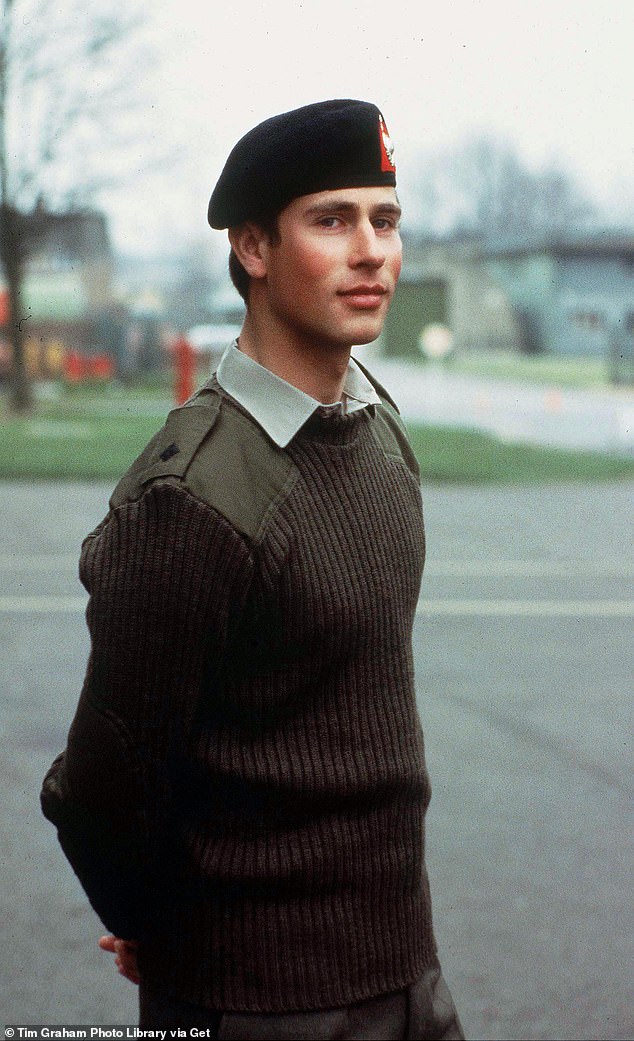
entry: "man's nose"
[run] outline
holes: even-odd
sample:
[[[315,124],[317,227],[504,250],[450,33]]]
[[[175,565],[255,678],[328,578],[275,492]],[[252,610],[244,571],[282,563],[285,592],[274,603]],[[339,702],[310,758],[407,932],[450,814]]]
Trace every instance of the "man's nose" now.
[[[369,221],[361,223],[355,230],[351,260],[352,266],[366,266],[374,268],[379,268],[385,263],[386,255],[385,245],[377,234],[373,225]]]

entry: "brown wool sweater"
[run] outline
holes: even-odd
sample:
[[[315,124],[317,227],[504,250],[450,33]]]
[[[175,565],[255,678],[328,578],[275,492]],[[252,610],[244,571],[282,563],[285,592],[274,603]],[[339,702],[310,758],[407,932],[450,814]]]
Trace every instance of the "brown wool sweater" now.
[[[116,493],[108,516],[83,545],[80,574],[88,592],[92,657],[66,752],[55,761],[45,781],[41,802],[95,908],[112,932],[140,940],[140,962],[147,986],[174,997],[221,1010],[280,1012],[335,1007],[399,988],[414,980],[436,955],[424,855],[424,816],[430,793],[414,691],[411,636],[424,558],[424,535],[417,473],[393,410],[387,404],[342,417],[314,415],[285,449],[276,449],[246,413],[212,383],[189,414],[181,408],[177,440],[161,450],[171,433],[154,442]],[[179,450],[185,432],[199,421],[193,449]]]

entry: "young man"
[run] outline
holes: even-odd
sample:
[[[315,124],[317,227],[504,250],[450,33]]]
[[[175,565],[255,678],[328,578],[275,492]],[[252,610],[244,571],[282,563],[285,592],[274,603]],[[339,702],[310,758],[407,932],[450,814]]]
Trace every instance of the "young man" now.
[[[243,330],[210,382],[168,421],[116,488],[106,518],[82,546],[81,577],[90,594],[87,616],[92,640],[88,673],[65,753],[56,760],[43,785],[43,806],[96,911],[114,935],[101,939],[125,975],[140,983],[142,1027],[204,1026],[211,1038],[460,1038],[461,1029],[437,961],[424,856],[424,817],[430,794],[414,691],[411,636],[425,554],[418,469],[395,407],[386,393],[350,357],[351,346],[373,341],[380,332],[402,265],[395,169],[385,122],[375,105],[330,100],[275,117],[252,130],[233,150],[210,200],[209,223],[229,230],[232,275],[248,304]]]

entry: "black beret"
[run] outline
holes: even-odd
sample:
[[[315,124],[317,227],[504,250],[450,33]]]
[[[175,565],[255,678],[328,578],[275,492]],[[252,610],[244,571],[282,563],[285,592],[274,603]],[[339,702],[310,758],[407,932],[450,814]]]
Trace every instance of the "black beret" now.
[[[378,108],[371,103],[352,100],[331,100],[313,104],[267,119],[246,134],[233,148],[211,197],[208,210],[208,221],[213,228],[222,229],[278,212],[296,197],[326,190],[356,187],[395,186],[396,178],[392,147],[384,120]]]

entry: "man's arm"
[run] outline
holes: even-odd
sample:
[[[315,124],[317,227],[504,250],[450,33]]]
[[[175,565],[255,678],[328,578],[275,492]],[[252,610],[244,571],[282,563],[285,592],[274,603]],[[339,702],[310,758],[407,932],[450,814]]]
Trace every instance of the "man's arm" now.
[[[251,556],[246,543],[220,515],[177,485],[162,482],[149,487],[139,500],[119,506],[84,544],[80,575],[90,594],[87,616],[91,639],[89,667],[65,752],[53,763],[42,788],[42,811],[57,826],[61,845],[103,923],[120,940],[142,939],[168,897],[175,866],[170,825],[172,812],[169,768],[172,755],[188,739],[208,659],[222,661],[230,619],[240,608],[251,579]]]
[[[131,741],[125,741],[111,719],[93,707],[88,692],[90,682],[88,676],[70,732],[66,750],[55,759],[44,780],[41,795],[42,812],[57,827],[60,844],[87,894],[93,907],[106,926],[121,937],[136,938],[144,933],[143,908],[148,895],[149,878],[144,862],[146,857],[141,815],[142,794],[140,775]]]

